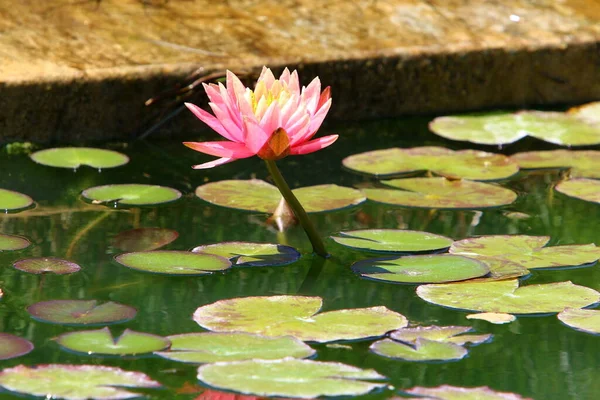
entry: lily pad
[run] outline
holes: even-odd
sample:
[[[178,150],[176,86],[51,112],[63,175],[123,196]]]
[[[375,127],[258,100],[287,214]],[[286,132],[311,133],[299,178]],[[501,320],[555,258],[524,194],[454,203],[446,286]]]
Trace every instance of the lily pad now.
[[[262,396],[285,396],[310,399],[322,396],[358,396],[387,385],[383,383],[374,383],[366,380],[380,380],[386,378],[373,370],[366,370],[335,362],[321,362],[288,358],[281,360],[254,360],[234,362],[223,362],[203,365],[198,368],[198,379],[210,386],[246,394],[252,394]]]
[[[56,338],[58,344],[67,349],[76,352],[89,354],[118,355],[132,355],[159,351],[169,347],[170,343],[168,339],[152,334],[137,332],[127,329],[117,338],[113,338],[109,328],[105,327],[97,330],[70,332],[61,335]]]
[[[24,194],[17,192],[9,190],[4,189],[0,189],[0,210],[4,210],[4,212],[18,212],[28,208],[32,206],[34,202],[32,198]]]
[[[199,325],[208,330],[222,332],[245,332],[259,334],[266,336],[293,336],[303,341],[326,342],[340,340],[354,340],[382,336],[388,331],[406,326],[407,322],[405,317],[384,307],[376,307],[357,309],[348,309],[318,313],[322,306],[322,299],[318,297],[290,296],[264,296],[262,297],[250,297],[221,300],[199,308],[195,312],[193,318]]]
[[[19,236],[14,235],[10,235],[0,234],[0,251],[9,251],[20,250],[28,247],[31,243],[27,238]]]
[[[394,148],[372,151],[349,156],[343,160],[343,165],[347,168],[358,172],[381,177],[388,177],[428,170],[438,175],[451,178],[460,178],[486,181],[504,179],[518,173],[518,166],[505,155],[472,150],[455,151],[439,147],[418,147],[408,149]]]
[[[585,307],[600,301],[600,293],[590,288],[573,284],[569,281],[555,283],[531,285],[519,288],[519,281],[514,279],[493,282],[475,283],[467,282],[463,283],[422,285],[417,288],[417,295],[424,300],[431,303],[451,308],[487,312],[496,312],[514,314],[526,314],[557,313],[569,307],[576,308]]]
[[[533,400],[516,394],[505,392],[498,392],[493,390],[488,387],[477,387],[469,388],[457,387],[446,385],[433,388],[417,387],[404,391],[411,395],[423,397],[426,400],[512,400]]]
[[[210,254],[204,254],[181,251],[164,251],[155,251],[126,253],[116,256],[115,260],[126,267],[141,271],[160,274],[173,275],[203,275],[225,270],[231,267],[231,262],[227,259],[223,257]]]
[[[181,193],[177,190],[171,188],[156,185],[134,184],[117,184],[115,185],[107,185],[94,187],[87,189],[82,192],[82,196],[87,200],[93,203],[108,205],[112,205],[116,204],[125,206],[152,205],[161,204],[175,201],[181,197]]]
[[[0,333],[0,360],[5,360],[18,357],[27,354],[33,350],[34,346],[30,341],[8,333]]]
[[[171,229],[161,228],[138,228],[121,232],[115,236],[113,240],[114,246],[123,251],[132,252],[156,250],[172,242],[177,239],[179,235],[177,231]]]
[[[580,106],[574,107],[568,110],[568,113],[574,116],[587,123],[592,124],[600,124],[600,102],[594,102],[586,104]]]
[[[171,343],[170,351],[156,352],[159,356],[176,361],[191,363],[209,363],[227,361],[239,361],[257,359],[270,360],[288,357],[299,358],[306,358],[315,354],[315,350],[296,338],[290,336],[280,337],[269,337],[239,332],[227,333],[207,332],[205,333],[194,333],[168,336]]]
[[[249,211],[254,211],[268,213],[273,213],[280,202],[281,194],[276,187],[261,180],[254,179],[250,180],[228,180],[213,182],[200,186],[196,190],[196,196],[210,203],[225,207]],[[329,184],[294,189],[293,192],[307,212],[322,212],[340,209],[360,204],[366,200],[363,194],[355,189]]]
[[[139,397],[138,393],[128,391],[124,388],[156,388],[162,386],[157,382],[153,381],[146,375],[139,372],[127,371],[119,368],[94,365],[70,365],[50,364],[34,367],[20,366],[5,369],[0,372],[0,386],[7,390],[33,396],[48,398],[72,400],[101,399],[109,400]]]
[[[521,169],[545,169],[570,168],[570,177],[577,178],[589,178],[600,179],[600,151],[588,150],[574,151],[562,150],[537,151],[518,153],[511,156],[512,160],[518,164]]]
[[[133,319],[137,312],[135,308],[111,301],[98,305],[97,300],[51,300],[35,303],[27,308],[27,312],[35,319],[44,322],[60,324],[79,325],[86,325],[116,323],[124,322]]]
[[[61,275],[66,274],[70,274],[78,271],[82,268],[77,264],[68,260],[52,257],[41,257],[37,258],[30,258],[17,261],[13,264],[13,267],[19,270],[33,274],[52,273]]]
[[[453,240],[447,237],[426,232],[405,230],[385,229],[367,229],[365,230],[360,230],[341,232],[339,237],[332,236],[331,238],[337,243],[347,247],[363,250],[382,252],[411,253],[428,252],[448,249],[453,242]]]
[[[374,342],[369,348],[372,352],[385,357],[410,361],[442,361],[459,360],[463,358],[468,354],[468,350],[457,344],[419,338],[412,344],[407,344],[388,339],[385,339]]]
[[[387,257],[361,260],[352,265],[352,270],[363,277],[376,280],[399,283],[436,283],[460,281],[483,276],[489,273],[489,269],[486,264],[474,259],[446,254],[439,255],[423,255],[400,257]]]
[[[587,309],[567,308],[557,315],[558,319],[565,324],[575,329],[594,334],[600,334],[600,310]]]
[[[125,155],[114,151],[102,149],[82,147],[65,147],[63,148],[54,148],[38,151],[30,155],[31,159],[37,163],[48,166],[74,169],[78,168],[82,165],[86,165],[95,168],[113,168],[129,163],[129,158]]]
[[[485,263],[488,266],[490,273],[484,277],[470,279],[469,282],[485,282],[509,279],[525,276],[530,274],[529,270],[520,264],[505,259],[493,257],[484,257],[466,256],[469,258],[475,258],[480,261]]]
[[[421,208],[454,209],[464,209],[497,207],[510,204],[516,200],[517,196],[513,191],[496,185],[464,180],[449,180],[445,178],[410,178],[381,181],[385,184],[402,190],[378,189],[362,189],[368,199],[377,202],[401,206]]]
[[[493,336],[490,334],[464,334],[473,331],[473,328],[469,326],[423,326],[421,327],[403,328],[390,333],[391,339],[398,341],[409,343],[413,343],[419,339],[424,339],[456,344],[459,345],[464,345],[468,343],[475,344],[479,344],[488,340]]]
[[[503,324],[512,322],[516,320],[515,315],[504,313],[484,312],[482,313],[470,314],[465,317],[468,319],[472,319],[483,320],[495,324]]]
[[[600,180],[580,178],[579,179],[575,179],[564,181],[555,186],[555,190],[568,196],[576,198],[585,201],[596,203],[600,203]]]
[[[191,252],[217,255],[229,259],[236,266],[277,266],[290,264],[298,260],[301,255],[297,250],[292,247],[283,245],[266,243],[240,242],[225,242],[200,246],[193,248]]]
[[[550,143],[565,146],[582,146],[600,144],[600,126],[595,126],[567,113],[556,112],[524,111],[516,114],[519,124],[528,135]]]
[[[519,264],[527,269],[552,268],[583,265],[593,263],[600,259],[600,249],[593,244],[553,246],[545,247],[551,237],[544,236],[507,235],[491,235],[464,239],[454,242],[449,251],[453,254],[457,254],[469,257],[485,257],[492,257],[502,259]]]

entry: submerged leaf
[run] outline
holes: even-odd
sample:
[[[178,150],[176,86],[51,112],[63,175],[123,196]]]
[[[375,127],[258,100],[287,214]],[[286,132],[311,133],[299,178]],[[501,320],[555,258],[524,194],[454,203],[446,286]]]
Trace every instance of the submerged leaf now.
[[[388,339],[384,339],[375,342],[368,348],[373,352],[379,355],[390,358],[401,359],[409,361],[442,361],[459,360],[465,357],[468,353],[467,349],[457,344],[432,340],[422,338],[418,338],[412,345],[407,344]]]
[[[568,196],[582,200],[595,203],[600,204],[600,180],[580,178],[579,179],[575,179],[564,181],[555,186],[555,190]]]
[[[116,204],[124,206],[149,205],[153,205],[166,203],[174,201],[181,197],[181,193],[177,190],[171,188],[156,185],[134,184],[117,184],[113,185],[108,185],[93,187],[85,190],[80,194],[87,200],[94,203],[107,205]]]
[[[266,243],[240,242],[224,242],[200,246],[193,248],[191,252],[217,255],[231,260],[235,266],[278,266],[290,264],[298,260],[301,255],[297,250],[289,246]]]
[[[113,240],[115,247],[123,251],[130,252],[134,252],[155,250],[164,246],[172,242],[177,239],[179,235],[177,231],[171,229],[159,228],[138,228],[121,232],[115,236]]]
[[[332,236],[331,238],[336,242],[344,246],[356,249],[383,252],[413,253],[445,250],[453,243],[452,239],[439,235],[426,232],[405,230],[385,229],[368,229],[364,230],[360,230],[340,232],[339,237]]]
[[[231,262],[225,258],[217,255],[195,253],[183,251],[155,251],[124,253],[115,257],[115,261],[129,268],[137,270],[151,273],[171,275],[203,275],[225,270],[231,267]]]
[[[107,327],[97,330],[69,332],[61,335],[56,338],[57,343],[69,350],[76,352],[88,354],[121,355],[131,355],[158,351],[169,347],[170,343],[168,339],[152,334],[137,332],[127,329],[117,338],[114,339],[109,329]]]
[[[41,257],[35,258],[24,259],[17,261],[13,264],[14,268],[22,271],[35,274],[52,273],[61,275],[74,273],[79,271],[82,268],[77,264],[70,261],[53,257]]]
[[[0,333],[0,360],[5,360],[18,357],[27,354],[33,350],[34,346],[30,341],[8,333]]]
[[[78,168],[82,165],[86,165],[95,168],[113,168],[129,163],[129,158],[125,155],[114,151],[102,149],[83,147],[65,147],[63,148],[54,148],[38,151],[30,155],[31,159],[37,163],[48,166],[74,169]]]
[[[137,312],[135,308],[111,301],[98,305],[97,300],[50,300],[36,303],[28,307],[27,312],[35,319],[44,322],[60,324],[82,325],[95,324],[120,323],[134,318]]]

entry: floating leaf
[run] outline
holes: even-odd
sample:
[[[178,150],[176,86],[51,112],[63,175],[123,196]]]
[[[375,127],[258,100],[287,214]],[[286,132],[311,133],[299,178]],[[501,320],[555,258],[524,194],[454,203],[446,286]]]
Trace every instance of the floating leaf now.
[[[468,353],[467,349],[459,345],[453,343],[443,342],[420,338],[415,341],[414,345],[405,344],[388,339],[384,339],[375,342],[368,348],[373,352],[379,355],[390,358],[401,359],[409,361],[440,361],[459,360],[465,357]]]
[[[115,185],[107,185],[94,187],[87,189],[82,192],[82,196],[89,201],[100,204],[116,204],[128,206],[145,205],[152,205],[166,203],[174,201],[182,197],[180,192],[172,188],[154,185],[136,184],[117,184]]]
[[[154,388],[162,386],[142,373],[123,370],[119,368],[93,365],[70,365],[50,364],[33,367],[29,367],[21,365],[13,368],[7,368],[0,372],[0,386],[7,390],[24,394],[49,398],[72,400],[101,399],[107,400],[139,397],[139,394],[125,390],[124,387],[137,388]]]
[[[417,295],[424,300],[431,303],[451,308],[487,312],[496,312],[514,314],[524,314],[557,313],[568,307],[579,308],[585,307],[600,301],[600,293],[590,288],[573,284],[570,281],[546,284],[530,285],[523,287],[519,287],[519,281],[515,279],[492,282],[476,283],[467,282],[463,283],[422,285],[417,288]]]
[[[491,338],[492,334],[479,334],[481,335],[470,334],[466,335],[464,334],[473,330],[470,326],[425,326],[423,327],[401,328],[401,329],[391,332],[390,336],[393,340],[410,343],[413,343],[419,339],[424,339],[442,342],[453,343],[459,345],[463,345],[468,343],[477,344],[483,343]]]
[[[600,180],[580,178],[579,179],[575,179],[564,181],[555,186],[555,189],[559,192],[571,197],[590,202],[596,203],[600,203]]]
[[[4,189],[0,189],[0,210],[4,210],[6,212],[16,212],[21,211],[30,207],[33,205],[33,199],[26,195],[21,193],[9,190]]]
[[[495,324],[503,324],[512,322],[516,320],[515,316],[511,314],[503,313],[485,312],[483,313],[470,314],[465,317],[468,319],[472,319],[483,320]]]
[[[449,180],[445,178],[409,178],[381,181],[385,184],[402,190],[378,189],[364,189],[363,191],[370,200],[382,203],[402,206],[422,208],[455,209],[464,209],[497,207],[510,204],[516,200],[517,196],[513,191],[496,185],[462,180]]]
[[[301,257],[300,253],[292,247],[283,245],[266,243],[238,242],[224,242],[220,243],[199,246],[192,249],[192,252],[208,254],[212,254],[227,258],[237,266],[275,266],[286,265],[296,261]]]
[[[52,273],[61,275],[64,274],[70,274],[78,271],[82,268],[77,264],[70,261],[53,257],[41,257],[35,258],[24,259],[14,262],[13,267],[22,271],[35,274]]]
[[[50,300],[36,303],[27,308],[28,313],[35,319],[44,322],[60,324],[82,325],[97,324],[119,323],[127,321],[134,318],[137,312],[135,308],[111,301],[98,305],[96,300]]]
[[[426,232],[405,230],[385,229],[367,229],[365,230],[360,230],[341,232],[339,237],[330,237],[335,241],[340,244],[347,247],[363,250],[382,252],[414,253],[435,251],[448,249],[453,242],[452,239],[439,235]]]
[[[373,383],[364,380],[380,380],[386,378],[373,370],[365,370],[344,364],[332,362],[321,362],[288,358],[281,360],[256,360],[233,362],[225,362],[203,365],[198,368],[198,379],[210,386],[242,393],[264,396],[285,396],[310,399],[322,396],[355,396],[367,393],[375,389],[386,387],[384,383]]]
[[[583,265],[592,263],[600,259],[600,249],[593,244],[554,246],[544,247],[551,237],[543,236],[511,235],[491,235],[464,239],[453,243],[449,251],[453,254],[457,254],[469,257],[492,257],[502,259],[519,264],[527,269],[546,268]]]
[[[170,351],[156,352],[160,356],[171,360],[192,363],[209,363],[227,361],[239,361],[255,359],[273,360],[287,357],[304,358],[314,355],[315,351],[301,341],[291,336],[279,337],[268,337],[239,332],[227,333],[208,332],[204,333],[194,333],[168,336],[171,343]]]
[[[110,150],[82,147],[65,147],[63,148],[54,148],[38,151],[30,155],[31,159],[37,163],[48,166],[64,168],[70,168],[74,169],[78,168],[82,165],[86,165],[95,168],[111,168],[120,166],[128,163],[129,159],[126,155]]]
[[[384,307],[377,307],[331,311],[317,314],[322,305],[322,299],[318,297],[288,296],[265,296],[263,297],[250,297],[221,300],[199,308],[195,312],[193,318],[199,325],[208,330],[223,332],[245,332],[271,336],[293,336],[304,341],[325,342],[339,340],[351,340],[382,336],[388,331],[406,326],[407,322],[405,317]]]
[[[231,262],[227,259],[223,257],[210,254],[204,254],[181,251],[166,251],[156,251],[125,253],[114,257],[117,262],[129,268],[141,271],[160,274],[175,275],[201,275],[210,274],[216,271],[222,271],[231,267]]]
[[[8,333],[0,333],[0,360],[5,360],[18,357],[27,354],[33,350],[34,346],[30,341]]]
[[[164,246],[172,242],[177,239],[179,235],[177,231],[171,229],[161,228],[139,228],[121,232],[115,236],[113,240],[115,247],[123,251],[132,252],[146,251],[155,250]]]
[[[600,143],[600,126],[595,126],[567,113],[557,112],[524,111],[517,113],[517,117],[522,128],[529,135],[544,141],[559,145],[568,146],[579,146],[592,145]]]
[[[600,334],[600,310],[569,308],[568,308],[557,314],[558,319],[565,324],[575,329],[594,334]]]
[[[361,260],[352,265],[352,270],[362,276],[370,279],[400,283],[436,283],[460,281],[483,276],[489,273],[489,269],[486,264],[474,259],[446,254],[439,255],[423,255],[400,257],[386,257]]]
[[[494,391],[488,387],[480,387],[466,388],[444,385],[434,388],[417,387],[404,391],[410,395],[419,396],[425,400],[510,400],[533,400],[531,399],[522,397],[519,395],[511,393]]]
[[[254,179],[250,180],[228,180],[213,182],[200,186],[196,190],[196,195],[203,200],[220,206],[250,211],[273,213],[280,202],[281,194],[276,187],[261,180]],[[307,212],[320,212],[336,210],[356,205],[362,203],[365,199],[361,192],[355,189],[329,184],[296,189],[292,190]]]
[[[89,354],[120,355],[130,355],[146,353],[162,350],[170,346],[170,341],[160,336],[146,333],[137,332],[127,329],[117,338],[113,338],[109,329],[106,327],[97,330],[70,332],[61,335],[56,338],[57,343],[63,347],[71,351]]]
[[[489,267],[489,272],[488,276],[471,279],[470,282],[485,282],[509,279],[525,276],[530,274],[529,270],[520,264],[505,259],[493,257],[468,256],[468,258],[475,258],[480,261],[485,263]]]
[[[511,156],[514,162],[518,164],[521,169],[525,169],[570,168],[570,174],[572,178],[579,177],[600,179],[600,151],[587,150],[583,151],[559,150],[552,150],[550,151],[537,151],[518,153]]]
[[[0,234],[0,251],[9,251],[20,250],[28,247],[31,243],[27,238],[19,236],[14,235],[10,235]]]
[[[567,111],[568,113],[587,123],[592,124],[600,124],[600,102],[592,102],[581,106],[573,107]]]
[[[461,178],[473,180],[496,180],[508,178],[518,172],[518,166],[505,155],[472,150],[455,151],[439,147],[417,147],[408,149],[394,148],[372,151],[349,156],[343,160],[343,165],[352,170],[381,177],[387,177],[421,171],[428,170],[438,175],[453,178]]]

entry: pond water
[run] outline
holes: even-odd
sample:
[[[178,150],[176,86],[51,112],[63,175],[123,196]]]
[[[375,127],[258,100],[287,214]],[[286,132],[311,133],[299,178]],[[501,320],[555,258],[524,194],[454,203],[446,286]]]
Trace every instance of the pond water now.
[[[191,318],[196,308],[226,298],[290,294],[323,297],[323,311],[383,305],[406,316],[412,324],[424,325],[470,325],[479,333],[493,333],[493,341],[469,348],[469,355],[460,361],[424,363],[387,359],[367,350],[373,340],[344,343],[344,347],[312,343],[318,361],[337,361],[363,368],[371,368],[388,377],[395,389],[371,393],[363,398],[386,398],[414,386],[483,386],[536,399],[595,399],[600,388],[597,372],[598,337],[569,328],[552,315],[520,317],[510,324],[498,325],[465,319],[469,312],[444,308],[417,298],[414,286],[371,281],[359,277],[349,269],[354,262],[374,255],[345,248],[327,238],[326,245],[333,256],[325,261],[308,254],[311,246],[299,226],[282,233],[265,224],[267,215],[217,207],[195,197],[194,188],[207,182],[228,179],[268,178],[264,163],[254,157],[210,170],[191,170],[191,165],[209,160],[174,140],[125,143],[106,143],[99,146],[126,153],[132,160],[125,166],[100,171],[87,167],[74,170],[47,167],[33,163],[26,154],[1,156],[2,187],[28,194],[38,203],[35,209],[0,216],[1,233],[23,235],[34,244],[21,252],[0,252],[0,288],[6,293],[0,301],[0,330],[32,340],[36,348],[28,355],[0,362],[1,367],[55,363],[107,365],[146,373],[165,388],[144,391],[150,399],[189,399],[199,396],[203,387],[196,378],[196,367],[152,356],[130,357],[103,357],[78,355],[60,349],[53,337],[79,328],[34,321],[25,308],[38,301],[57,299],[95,299],[101,301],[114,301],[135,307],[139,312],[134,320],[110,327],[117,334],[126,328],[161,335],[203,331]],[[442,211],[397,207],[367,202],[356,207],[312,216],[323,238],[350,229],[381,228],[422,230],[458,239],[476,235],[497,234],[549,235],[552,245],[600,243],[600,206],[554,193],[551,186],[561,178],[558,171],[520,173],[501,184],[518,192],[519,198],[513,205],[482,211]],[[142,227],[158,227],[176,230],[180,236],[164,249],[188,250],[198,245],[226,241],[250,241],[289,244],[304,254],[298,262],[281,267],[232,268],[226,272],[197,277],[161,276],[130,270],[112,261],[119,252],[112,241],[119,232]],[[322,131],[340,133],[340,141],[324,151],[300,157],[289,157],[277,163],[292,187],[329,183],[359,187],[375,180],[343,169],[340,161],[349,154],[395,146],[439,145],[451,148],[474,148],[439,138],[427,131],[428,117],[326,126]],[[180,190],[184,198],[166,205],[140,208],[111,208],[85,203],[80,196],[82,189],[110,183],[142,183],[164,185]],[[600,290],[600,273],[596,265],[577,268],[533,271],[526,280],[526,284],[568,281]],[[52,256],[69,259],[82,266],[82,271],[69,275],[32,275],[10,267],[19,258]],[[533,139],[526,139],[501,150],[506,153],[554,147]],[[525,218],[512,218],[510,211],[526,214]],[[6,392],[0,392],[1,399],[18,398]],[[488,146],[487,151],[499,150]]]

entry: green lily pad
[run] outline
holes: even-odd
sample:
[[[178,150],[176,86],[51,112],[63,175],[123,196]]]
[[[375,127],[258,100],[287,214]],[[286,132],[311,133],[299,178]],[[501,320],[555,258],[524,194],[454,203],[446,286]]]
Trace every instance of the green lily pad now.
[[[565,324],[575,329],[594,334],[600,334],[600,310],[587,309],[567,308],[557,315],[558,319]]]
[[[592,102],[580,106],[574,107],[568,110],[568,113],[587,123],[592,124],[600,124],[600,102]]]
[[[518,164],[521,169],[546,169],[569,168],[571,177],[576,178],[589,178],[600,179],[600,151],[588,150],[573,151],[560,149],[562,150],[541,151],[537,151],[518,153],[511,156],[512,160]]]
[[[468,256],[468,258],[474,258],[484,263],[488,266],[490,273],[484,277],[480,277],[468,280],[471,282],[489,282],[493,281],[511,279],[525,276],[530,274],[529,270],[520,264],[500,258],[488,257],[480,257]]]
[[[8,333],[0,333],[0,360],[5,360],[18,357],[27,354],[33,350],[34,346],[30,341]]]
[[[445,178],[410,178],[381,181],[385,184],[402,190],[378,189],[362,189],[368,199],[377,202],[401,206],[421,208],[452,209],[464,209],[497,207],[510,204],[516,200],[517,196],[513,191],[496,185],[463,180],[449,180]]]
[[[384,307],[374,307],[358,309],[348,309],[318,313],[322,305],[322,299],[318,297],[290,296],[264,296],[262,297],[247,297],[222,300],[198,308],[195,312],[193,318],[199,325],[208,330],[220,332],[245,332],[259,334],[266,336],[293,336],[303,341],[326,342],[340,340],[354,340],[382,336],[388,331],[406,326],[407,322],[405,317]]]
[[[459,360],[463,358],[468,354],[468,350],[457,344],[419,338],[412,344],[407,344],[388,339],[385,339],[374,342],[369,348],[374,353],[385,357],[410,361],[442,361]]]
[[[551,237],[544,236],[507,235],[491,235],[464,239],[454,242],[449,251],[454,254],[478,258],[483,257],[483,262],[488,257],[502,259],[519,264],[527,269],[552,268],[583,265],[593,263],[600,259],[600,249],[593,244],[553,246],[545,247]]]
[[[198,368],[198,379],[208,385],[221,389],[261,396],[285,396],[310,399],[322,396],[358,396],[379,388],[383,388],[387,384],[370,382],[367,380],[380,380],[386,378],[373,370],[366,370],[335,362],[320,362],[287,358],[282,360],[255,360],[232,362],[225,362],[203,365]]]
[[[4,210],[4,212],[18,212],[31,207],[34,203],[32,198],[24,194],[17,192],[9,190],[4,189],[0,189],[0,210]]]
[[[117,338],[114,339],[108,327],[97,330],[69,332],[61,335],[56,338],[57,343],[64,348],[78,353],[109,355],[132,355],[159,351],[169,347],[170,343],[168,339],[152,334],[137,332],[127,329]]]
[[[10,235],[0,234],[0,251],[9,251],[20,250],[28,247],[31,243],[27,238],[19,236],[14,235]]]
[[[129,371],[114,367],[91,365],[70,365],[50,364],[35,367],[21,366],[5,369],[0,372],[0,387],[10,391],[28,395],[55,399],[78,400],[95,399],[112,400],[139,397],[138,393],[128,391],[124,388],[156,388],[162,386],[157,382],[153,381],[144,373]]]
[[[121,232],[115,236],[113,240],[114,246],[123,251],[130,252],[146,251],[155,250],[164,246],[172,242],[177,239],[179,235],[177,231],[171,229],[161,228],[138,228]]]
[[[225,270],[231,267],[231,262],[227,259],[223,257],[210,254],[204,254],[181,251],[164,251],[156,251],[125,253],[115,257],[115,261],[129,268],[141,271],[160,274],[173,275],[203,275]]]
[[[254,179],[250,180],[227,180],[209,183],[198,187],[195,192],[198,197],[210,203],[225,207],[249,211],[254,211],[268,213],[273,213],[280,202],[281,194],[276,187],[261,180]],[[340,209],[360,204],[366,200],[363,194],[355,189],[329,184],[294,189],[293,192],[307,212],[322,212]]]
[[[270,337],[238,332],[228,333],[206,332],[204,333],[194,333],[168,336],[171,343],[170,351],[156,352],[159,356],[176,361],[191,363],[209,363],[227,361],[239,361],[256,359],[271,360],[289,357],[298,358],[306,358],[315,354],[315,350],[296,338],[290,336],[280,337]]]
[[[375,280],[398,283],[439,283],[460,281],[483,276],[489,273],[489,269],[486,264],[474,259],[446,254],[439,255],[423,255],[399,257],[386,257],[362,260],[352,264],[352,270],[363,277]]]
[[[488,387],[475,387],[469,388],[457,387],[446,385],[433,388],[417,387],[404,391],[410,395],[419,396],[425,400],[510,400],[533,400],[533,399],[521,397],[520,395],[506,392],[498,392],[493,390]]]
[[[124,322],[133,319],[137,312],[135,308],[111,301],[98,305],[97,300],[51,300],[35,303],[27,308],[27,312],[35,319],[40,321],[59,324],[80,325],[86,325],[116,323]]]
[[[37,163],[54,167],[78,169],[81,165],[86,165],[95,168],[114,168],[128,163],[129,159],[126,155],[110,150],[82,147],[65,147],[63,148],[54,148],[38,151],[30,155],[31,159]]]
[[[278,266],[290,264],[298,260],[301,255],[297,250],[292,247],[283,245],[266,243],[240,242],[224,242],[220,243],[199,246],[192,249],[192,252],[207,254],[212,254],[227,258],[237,266]]]
[[[576,198],[584,201],[596,203],[600,203],[600,180],[580,178],[579,179],[575,179],[564,181],[555,186],[555,190],[568,196]]]
[[[595,126],[566,113],[556,112],[522,111],[516,114],[520,125],[527,134],[538,139],[555,144],[565,146],[582,146],[600,144],[600,126]]]
[[[518,173],[518,166],[505,155],[472,150],[455,151],[439,147],[418,147],[408,149],[394,148],[372,151],[349,156],[343,160],[343,165],[347,168],[358,172],[381,177],[388,177],[428,170],[438,175],[451,178],[460,178],[486,181],[504,179]]]
[[[419,339],[426,339],[440,342],[453,343],[459,345],[464,345],[468,343],[475,344],[479,344],[488,340],[493,336],[490,334],[464,334],[473,331],[473,328],[469,326],[423,326],[421,327],[403,328],[390,333],[391,339],[407,343],[413,343]]]
[[[431,303],[451,308],[487,312],[496,312],[514,314],[526,314],[557,313],[568,307],[577,308],[585,307],[600,301],[600,293],[590,288],[573,284],[570,281],[546,284],[530,285],[520,288],[518,279],[489,282],[420,285],[417,289],[417,295],[424,300]]]
[[[77,264],[70,261],[53,257],[41,257],[37,258],[24,259],[14,262],[13,267],[22,271],[35,274],[52,273],[61,275],[66,274],[70,274],[78,271],[82,268]]]
[[[415,253],[436,251],[448,249],[453,242],[452,239],[439,235],[426,232],[405,230],[387,229],[368,229],[364,230],[360,230],[341,232],[339,237],[332,236],[331,238],[337,243],[347,247],[363,250],[382,252],[409,253]]]
[[[181,193],[173,188],[154,185],[136,184],[118,184],[114,185],[107,185],[94,187],[87,189],[82,192],[82,196],[87,200],[96,204],[129,206],[162,204],[175,201],[181,197]]]

